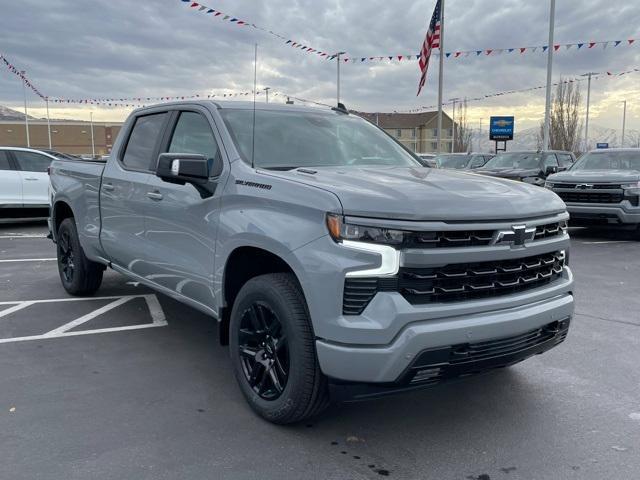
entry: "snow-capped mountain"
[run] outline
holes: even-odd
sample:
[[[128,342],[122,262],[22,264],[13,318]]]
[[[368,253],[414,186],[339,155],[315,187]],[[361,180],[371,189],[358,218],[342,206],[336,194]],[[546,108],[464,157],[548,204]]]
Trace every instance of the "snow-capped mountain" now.
[[[0,121],[24,121],[24,113],[0,105]],[[29,120],[36,120],[35,118],[29,115]]]

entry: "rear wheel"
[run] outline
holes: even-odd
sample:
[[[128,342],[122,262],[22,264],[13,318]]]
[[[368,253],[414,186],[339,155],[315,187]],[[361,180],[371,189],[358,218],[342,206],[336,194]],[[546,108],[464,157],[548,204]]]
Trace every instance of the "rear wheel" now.
[[[68,293],[78,296],[90,295],[96,292],[101,284],[103,276],[104,266],[95,262],[88,260],[84,254],[79,242],[76,226],[73,218],[66,218],[61,223],[57,233],[57,261],[60,278],[63,286]]]
[[[230,353],[235,375],[244,396],[253,409],[262,417],[274,423],[284,424],[297,422],[317,414],[327,406],[329,400],[326,379],[320,370],[316,356],[315,341],[305,300],[294,276],[285,273],[263,275],[249,280],[238,293],[231,315],[230,330]]]

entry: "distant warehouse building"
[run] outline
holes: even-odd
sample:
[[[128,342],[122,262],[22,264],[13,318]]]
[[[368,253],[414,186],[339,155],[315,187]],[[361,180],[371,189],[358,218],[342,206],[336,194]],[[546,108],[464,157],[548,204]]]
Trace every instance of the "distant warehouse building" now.
[[[438,147],[437,142],[437,111],[418,113],[377,113],[353,112],[384,129],[388,133],[415,152],[422,153],[428,153],[437,152]],[[453,122],[451,118],[443,112],[443,120],[442,150],[446,152],[451,151]]]
[[[51,120],[51,135],[52,149],[65,153],[80,155],[92,155],[92,132],[91,123],[78,121]],[[120,122],[93,122],[93,141],[96,155],[106,155],[110,153],[115,139],[122,125]],[[23,147],[27,146],[25,123],[21,121],[0,121],[0,146],[12,146]],[[46,120],[29,120],[29,138],[31,147],[49,149],[49,144]]]

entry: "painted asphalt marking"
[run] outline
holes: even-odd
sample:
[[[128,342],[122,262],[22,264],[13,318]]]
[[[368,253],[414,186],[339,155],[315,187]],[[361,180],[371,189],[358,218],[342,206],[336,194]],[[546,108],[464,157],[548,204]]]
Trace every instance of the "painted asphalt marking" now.
[[[620,240],[612,241],[614,240],[610,241],[583,241],[580,243],[584,244],[589,245],[608,244],[627,243],[636,243],[629,240]]]
[[[166,316],[155,294],[133,295],[118,297],[96,297],[55,299],[41,300],[0,302],[0,305],[15,305],[0,312],[0,317],[4,317],[12,313],[35,304],[74,301],[109,300],[114,300],[108,304],[44,334],[0,339],[0,344],[9,343],[84,335],[115,332],[167,326]],[[143,324],[88,330],[68,331],[83,324],[136,298],[144,298],[153,322]]]
[[[47,235],[33,234],[23,234],[9,233],[5,235],[0,235],[0,239],[8,239],[39,238],[47,238]]]
[[[55,261],[58,259],[56,258],[37,258],[35,259],[4,259],[0,260],[0,263],[11,263],[26,262],[30,262],[51,261]]]

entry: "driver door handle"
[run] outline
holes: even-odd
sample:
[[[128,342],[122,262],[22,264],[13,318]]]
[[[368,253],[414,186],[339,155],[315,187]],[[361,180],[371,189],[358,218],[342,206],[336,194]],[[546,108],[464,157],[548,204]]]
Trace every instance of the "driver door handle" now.
[[[163,199],[163,195],[159,192],[157,191],[153,191],[151,192],[147,192],[147,197],[151,199],[156,201],[160,201]]]
[[[110,183],[105,183],[102,185],[102,189],[105,191],[114,191],[115,187]]]

